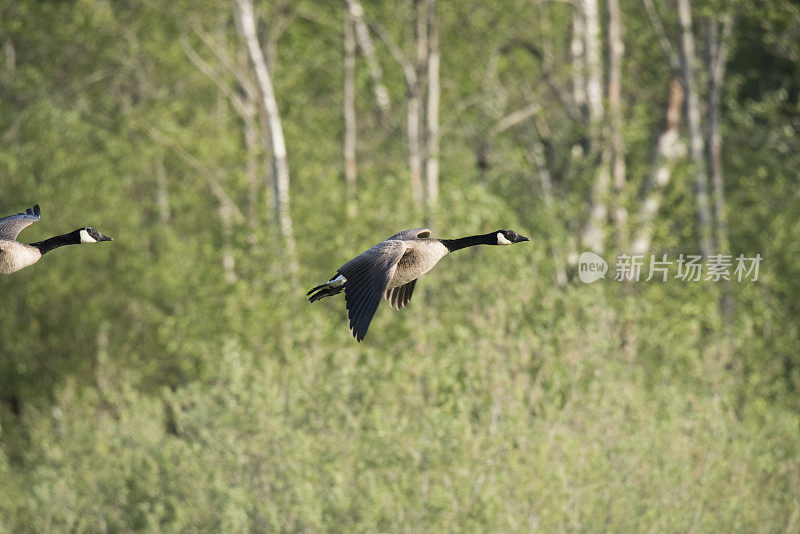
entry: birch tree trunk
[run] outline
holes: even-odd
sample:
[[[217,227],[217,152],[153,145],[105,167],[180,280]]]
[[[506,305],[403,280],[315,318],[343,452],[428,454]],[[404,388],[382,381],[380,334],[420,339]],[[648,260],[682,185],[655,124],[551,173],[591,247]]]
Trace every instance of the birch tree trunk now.
[[[423,148],[424,144],[422,131],[423,123],[422,103],[425,71],[424,61],[427,55],[427,34],[426,21],[421,4],[423,0],[414,0],[415,24],[416,64],[405,69],[408,86],[407,121],[410,177],[413,197],[417,207],[422,208],[425,204],[425,196],[422,176],[423,168]]]
[[[293,234],[292,221],[290,213],[289,176],[287,152],[276,99],[270,74],[257,36],[254,10],[252,0],[236,0],[240,16],[242,37],[244,39],[259,88],[259,98],[267,123],[270,147],[272,151],[273,180],[275,191],[274,200],[276,217],[281,235],[284,242],[290,272],[297,271],[296,246]]]
[[[604,247],[611,181],[610,166],[611,154],[607,147],[603,146],[602,137],[602,130],[604,115],[602,84],[603,79],[599,12],[597,0],[581,0],[583,18],[586,73],[586,89],[588,116],[589,152],[597,159],[597,168],[591,194],[591,205],[589,217],[582,236],[583,246],[594,252],[602,254]]]
[[[709,159],[711,174],[715,244],[717,251],[727,251],[729,247],[727,220],[725,209],[724,178],[722,164],[722,143],[720,102],[728,50],[728,42],[732,25],[732,18],[729,14],[725,14],[720,21],[713,17],[708,20],[709,75]]]
[[[400,66],[406,82],[407,92],[407,115],[406,119],[410,181],[413,199],[417,208],[423,207],[424,197],[422,178],[421,109],[421,97],[418,79],[418,69],[408,60],[403,52],[393,40],[391,36],[382,25],[375,23],[374,27],[395,60]]]
[[[424,196],[422,178],[421,120],[421,101],[420,88],[416,82],[408,91],[407,116],[407,131],[409,154],[409,165],[412,194],[415,204],[419,207],[423,206]]]
[[[246,117],[243,121],[245,147],[246,151],[246,174],[248,187],[247,206],[248,225],[250,233],[249,240],[252,246],[255,244],[257,239],[255,233],[259,221],[258,212],[258,202],[260,187],[259,188],[260,181],[258,175],[258,156],[259,150],[257,121],[256,120],[257,112],[254,102],[246,98],[244,104],[246,108]]]
[[[671,179],[672,169],[677,162],[685,156],[686,148],[681,139],[679,131],[684,95],[683,87],[677,75],[671,81],[669,88],[667,107],[665,118],[665,128],[659,136],[653,164],[644,192],[638,217],[637,231],[631,244],[631,254],[645,254],[650,248],[655,218],[662,203],[665,189]]]
[[[416,61],[410,61],[381,24],[373,23],[375,29],[393,57],[401,67],[407,86],[407,132],[410,179],[413,199],[416,207],[423,210],[427,207],[425,183],[430,187],[435,186],[435,193],[438,193],[438,102],[439,98],[438,75],[436,76],[434,94],[428,101],[428,109],[433,111],[437,117],[429,118],[435,123],[426,123],[423,102],[427,80],[430,72],[438,73],[438,35],[437,37],[437,53],[433,59],[434,67],[430,67],[429,23],[433,0],[413,0],[415,18],[414,33]],[[432,164],[435,171],[435,182],[423,181],[423,172],[429,169],[425,154],[432,149],[437,161]],[[433,145],[428,144],[431,132],[436,137]]]
[[[611,149],[611,158],[614,198],[613,214],[618,250],[625,250],[627,246],[627,213],[624,195],[626,179],[626,173],[622,129],[621,90],[621,67],[624,50],[624,45],[622,39],[622,23],[618,0],[607,0],[607,6],[609,18],[608,27],[608,94],[609,134]]]
[[[698,92],[694,64],[696,60],[695,42],[692,30],[692,22],[691,7],[688,0],[677,0],[678,6],[678,16],[681,27],[681,64],[686,94],[687,104],[686,109],[689,132],[689,150],[695,176],[694,189],[697,202],[697,219],[700,250],[703,256],[708,256],[713,251],[712,238],[712,225],[708,189],[708,179],[704,155],[704,149],[703,130],[701,124]]]
[[[241,93],[240,113],[243,124],[243,132],[246,154],[246,165],[245,169],[248,188],[246,213],[248,218],[249,235],[248,240],[251,246],[255,246],[257,242],[256,232],[259,222],[258,211],[260,186],[258,158],[259,154],[258,124],[257,117],[258,113],[257,106],[250,87],[243,87]],[[239,45],[236,56],[237,68],[240,72],[246,72],[248,64],[248,54],[245,46]]]
[[[348,12],[352,18],[358,46],[361,50],[367,63],[373,83],[373,89],[381,121],[385,124],[389,122],[391,111],[391,103],[388,91],[383,80],[383,73],[370,37],[368,25],[365,20],[365,15],[363,7],[358,0],[346,0],[347,8]]]
[[[606,221],[608,214],[608,203],[610,194],[611,176],[609,169],[609,151],[603,150],[597,168],[591,194],[591,204],[589,218],[582,235],[582,243],[584,247],[593,252],[600,254],[604,251],[606,232]]]
[[[570,42],[571,70],[572,96],[573,101],[581,116],[585,119],[588,117],[586,89],[586,84],[585,69],[586,63],[585,59],[584,22],[583,13],[581,9],[574,9],[572,20],[572,34]]]
[[[353,17],[347,12],[344,17],[344,85],[343,90],[345,131],[344,140],[344,153],[346,197],[346,216],[351,219],[357,217],[357,197],[356,182],[357,178],[356,147],[357,130],[355,104],[355,58],[356,44]]]
[[[722,15],[720,20],[712,16],[708,21],[707,33],[709,56],[708,66],[709,76],[709,155],[712,183],[714,239],[715,249],[720,253],[727,253],[730,249],[725,208],[724,181],[722,162],[721,107],[720,102],[728,50],[728,42],[732,25],[732,17],[727,13]],[[722,316],[729,319],[734,307],[734,300],[728,284],[723,284],[719,305]]]
[[[428,218],[431,219],[438,203],[439,183],[439,105],[440,95],[439,72],[440,60],[438,40],[438,31],[436,23],[435,0],[427,0],[427,27],[428,31],[427,68],[428,91],[427,96],[427,145],[425,178],[427,196]],[[432,224],[429,220],[428,224]]]
[[[589,128],[592,146],[592,150],[598,150],[602,124],[604,116],[602,82],[603,78],[602,49],[598,0],[580,0],[583,11],[586,75],[586,93],[589,117]]]

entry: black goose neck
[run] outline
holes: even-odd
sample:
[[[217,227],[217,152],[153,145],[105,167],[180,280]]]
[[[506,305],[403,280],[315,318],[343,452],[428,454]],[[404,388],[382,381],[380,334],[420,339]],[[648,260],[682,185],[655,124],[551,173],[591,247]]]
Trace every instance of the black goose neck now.
[[[65,245],[78,244],[81,242],[79,232],[79,230],[49,238],[42,241],[29,244],[38,249],[42,255],[54,249]]]
[[[456,251],[467,247],[479,245],[497,245],[497,239],[494,233],[490,233],[488,234],[476,235],[453,239],[442,239],[440,240],[450,252]]]

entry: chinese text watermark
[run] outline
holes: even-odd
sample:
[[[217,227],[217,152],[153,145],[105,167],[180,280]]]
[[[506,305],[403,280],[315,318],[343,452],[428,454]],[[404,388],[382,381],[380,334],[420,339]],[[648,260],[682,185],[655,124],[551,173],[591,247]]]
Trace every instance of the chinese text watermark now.
[[[624,254],[617,256],[614,268],[614,281],[623,281],[666,282],[672,278],[686,282],[696,282],[705,281],[718,282],[722,280],[742,282],[748,281],[753,282],[758,280],[760,264],[763,258],[759,253],[754,256],[737,255],[715,254],[704,257],[700,255],[682,254],[671,257],[667,254],[655,255],[633,255]],[[586,284],[606,277],[609,265],[603,258],[593,252],[583,252],[579,258],[579,279]]]

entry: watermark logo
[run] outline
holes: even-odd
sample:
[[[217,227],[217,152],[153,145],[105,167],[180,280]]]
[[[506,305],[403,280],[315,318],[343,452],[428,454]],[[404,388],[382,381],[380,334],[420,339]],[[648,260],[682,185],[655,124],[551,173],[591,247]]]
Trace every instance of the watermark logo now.
[[[601,278],[605,278],[605,275],[608,270],[608,264],[602,257],[592,252],[583,252],[579,258],[579,277],[581,281],[588,284],[596,281]]]
[[[681,254],[676,258],[670,258],[666,253],[659,256],[651,255],[646,259],[645,255],[634,255],[622,254],[617,257],[614,273],[614,281],[622,281],[667,282],[670,278],[688,282],[710,281],[714,282],[727,281],[758,281],[760,263],[763,258],[760,254],[750,257],[741,254],[736,257],[723,254],[712,254],[705,258],[699,255],[687,255]],[[603,258],[593,252],[583,252],[579,258],[579,277],[581,281],[588,284],[604,278],[609,266]]]

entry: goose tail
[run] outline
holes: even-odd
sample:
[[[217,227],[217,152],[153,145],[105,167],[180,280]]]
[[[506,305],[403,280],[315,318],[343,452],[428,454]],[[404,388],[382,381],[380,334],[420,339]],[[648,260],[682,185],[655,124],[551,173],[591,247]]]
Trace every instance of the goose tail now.
[[[317,286],[308,291],[306,295],[307,295],[309,302],[314,302],[323,298],[333,296],[342,292],[345,288],[346,280],[342,275],[338,275],[323,284]]]

